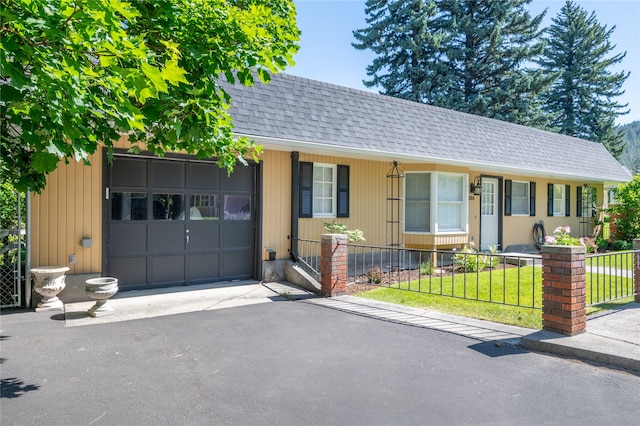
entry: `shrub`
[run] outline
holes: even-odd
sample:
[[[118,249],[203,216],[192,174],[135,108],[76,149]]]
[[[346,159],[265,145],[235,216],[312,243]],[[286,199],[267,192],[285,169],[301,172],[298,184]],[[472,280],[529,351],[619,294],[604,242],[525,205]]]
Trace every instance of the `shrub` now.
[[[631,250],[633,248],[632,243],[622,240],[615,240],[611,245],[611,249],[615,251]]]
[[[484,255],[479,253],[475,250],[474,243],[472,242],[467,246],[466,244],[462,250],[454,255],[455,264],[461,268],[465,272],[474,272],[482,270],[486,268],[493,268],[498,264],[499,258],[495,256],[490,256],[497,253],[497,248],[493,246],[488,247],[492,255]]]
[[[371,283],[380,284],[382,280],[382,276],[383,274],[381,270],[378,266],[375,266],[367,271],[366,275],[369,283]]]
[[[640,237],[640,174],[637,174],[630,182],[620,185],[616,188],[615,195],[617,203],[609,209],[609,213],[613,213],[617,216],[613,220],[618,234],[613,237],[630,242],[634,238]]]
[[[570,236],[570,226],[560,226],[554,230],[554,234],[550,236],[545,236],[545,244],[550,245],[576,246],[584,245],[584,243],[577,238]]]
[[[326,231],[330,233],[343,234],[347,235],[349,242],[354,242],[354,243],[366,241],[361,230],[357,229],[353,230],[348,230],[346,225],[337,223],[338,222],[334,221],[330,223],[328,222],[323,224]]]
[[[599,246],[592,237],[588,237],[584,236],[586,237],[580,237],[579,240],[585,247],[587,253],[594,253],[598,251]]]
[[[431,275],[433,272],[433,266],[429,260],[425,260],[427,261],[422,262],[419,267],[420,274],[425,275]]]

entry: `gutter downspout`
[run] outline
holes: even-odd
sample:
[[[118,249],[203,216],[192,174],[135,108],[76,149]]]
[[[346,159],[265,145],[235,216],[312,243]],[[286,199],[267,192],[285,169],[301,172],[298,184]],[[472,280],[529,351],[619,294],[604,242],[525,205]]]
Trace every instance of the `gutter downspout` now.
[[[291,224],[290,245],[290,255],[297,254],[298,224],[299,210],[300,206],[299,197],[299,152],[294,150],[291,154],[291,170],[292,174],[291,185]]]

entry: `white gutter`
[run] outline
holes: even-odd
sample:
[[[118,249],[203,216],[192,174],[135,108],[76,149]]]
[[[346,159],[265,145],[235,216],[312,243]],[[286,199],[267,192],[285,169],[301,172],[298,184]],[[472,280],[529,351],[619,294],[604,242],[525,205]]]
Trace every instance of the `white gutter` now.
[[[246,137],[271,150],[280,151],[300,151],[311,154],[341,156],[359,159],[369,159],[377,161],[403,160],[407,162],[420,163],[433,163],[446,165],[466,167],[479,172],[494,173],[498,172],[509,174],[523,175],[523,168],[507,166],[498,166],[486,163],[458,160],[453,160],[446,158],[421,156],[421,155],[397,153],[360,148],[352,148],[316,142],[306,142],[246,134],[236,132],[236,136]],[[560,173],[537,169],[526,169],[525,176],[560,179],[561,180],[579,180],[584,183],[599,183],[612,184],[625,183],[626,181],[609,180],[609,178],[600,178],[592,176],[579,176],[573,173]]]

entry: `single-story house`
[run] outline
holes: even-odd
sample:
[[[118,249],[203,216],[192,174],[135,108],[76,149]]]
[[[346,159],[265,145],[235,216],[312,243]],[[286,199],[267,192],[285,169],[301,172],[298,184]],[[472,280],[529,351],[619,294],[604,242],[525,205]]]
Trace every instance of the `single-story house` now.
[[[111,167],[100,152],[91,157],[91,168],[80,164],[61,165],[48,179],[46,189],[31,199],[31,264],[70,266],[67,280],[91,275],[116,276],[122,290],[182,284],[262,278],[264,263],[275,254],[276,260],[289,258],[291,238],[319,240],[325,222],[337,221],[351,229],[362,229],[368,245],[390,245],[429,249],[461,247],[472,242],[483,251],[494,245],[500,250],[532,242],[534,224],[542,220],[548,233],[558,226],[571,226],[573,236],[592,234],[593,207],[604,205],[606,187],[631,180],[631,175],[600,144],[541,130],[284,74],[273,76],[270,84],[256,83],[254,87],[224,85],[231,96],[236,135],[250,137],[265,148],[258,164],[238,165],[231,177],[213,163],[178,154],[164,158],[128,154],[126,136],[117,142],[116,159]]]

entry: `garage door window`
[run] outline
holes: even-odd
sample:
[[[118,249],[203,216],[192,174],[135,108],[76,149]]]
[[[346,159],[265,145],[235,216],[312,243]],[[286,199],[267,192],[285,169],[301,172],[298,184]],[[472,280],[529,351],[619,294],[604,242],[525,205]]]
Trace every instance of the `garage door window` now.
[[[224,195],[224,220],[251,220],[251,197],[248,195]]]
[[[197,195],[191,195],[190,200],[190,220],[219,220],[219,212],[218,195],[214,194],[199,194]]]
[[[111,219],[115,221],[124,221],[147,220],[147,193],[115,192],[111,196]]]
[[[184,220],[184,208],[183,195],[179,194],[153,194],[153,220]]]

